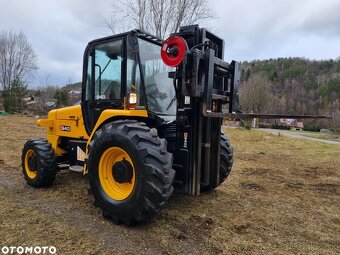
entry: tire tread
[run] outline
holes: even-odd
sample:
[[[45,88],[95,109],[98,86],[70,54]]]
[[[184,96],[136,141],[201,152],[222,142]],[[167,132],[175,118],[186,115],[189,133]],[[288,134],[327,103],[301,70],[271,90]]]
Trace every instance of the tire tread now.
[[[97,141],[102,137],[109,134],[114,135],[117,133],[124,134],[133,144],[137,150],[139,155],[144,163],[144,169],[143,178],[145,178],[145,191],[141,200],[141,205],[127,214],[123,215],[111,208],[107,208],[104,203],[102,204],[100,200],[95,198],[95,203],[102,209],[103,215],[107,218],[112,220],[115,224],[122,223],[126,225],[132,225],[144,221],[158,213],[167,203],[174,190],[172,186],[175,176],[175,172],[172,168],[173,155],[166,150],[167,144],[166,140],[158,137],[157,129],[150,128],[144,123],[130,120],[121,120],[108,123],[95,133],[94,138],[89,145],[89,160],[91,160],[91,153],[97,145]]]

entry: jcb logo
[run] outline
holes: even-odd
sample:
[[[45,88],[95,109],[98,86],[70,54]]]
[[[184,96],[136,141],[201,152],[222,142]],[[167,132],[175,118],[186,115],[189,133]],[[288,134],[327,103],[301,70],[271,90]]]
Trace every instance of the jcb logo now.
[[[60,125],[60,129],[61,131],[70,132],[71,131],[71,127],[70,126],[66,126],[62,125],[61,127]]]

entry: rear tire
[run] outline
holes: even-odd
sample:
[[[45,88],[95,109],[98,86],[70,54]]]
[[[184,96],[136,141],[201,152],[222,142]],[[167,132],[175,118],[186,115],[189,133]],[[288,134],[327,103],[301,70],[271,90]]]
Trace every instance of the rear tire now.
[[[101,129],[97,131],[89,145],[89,157],[87,163],[88,172],[91,191],[95,200],[95,205],[102,209],[103,216],[113,221],[115,224],[122,223],[129,225],[144,221],[157,213],[165,206],[173,191],[172,185],[174,180],[175,172],[172,168],[173,155],[167,151],[167,143],[165,139],[159,139],[156,129],[147,127],[145,123],[138,122],[133,120],[118,120],[104,125]],[[117,177],[115,165],[119,165],[119,170],[121,174]],[[125,175],[124,172],[129,172],[131,168],[133,172]],[[121,169],[124,169],[123,174]]]
[[[43,187],[50,186],[53,182],[55,178],[57,171],[57,159],[54,150],[51,145],[47,140],[39,138],[34,138],[36,139],[31,139],[26,142],[22,151],[22,168],[25,179],[28,185],[35,187]]]
[[[201,187],[201,192],[204,192],[209,191],[214,189],[220,185],[226,180],[230,173],[232,168],[233,162],[233,149],[228,138],[222,133],[221,132],[220,141],[221,150],[220,155],[220,181],[219,185],[215,186],[209,185]]]

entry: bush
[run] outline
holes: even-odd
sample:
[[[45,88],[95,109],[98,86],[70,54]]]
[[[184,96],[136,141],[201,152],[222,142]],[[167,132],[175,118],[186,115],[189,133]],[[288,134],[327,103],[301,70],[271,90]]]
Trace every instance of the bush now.
[[[320,132],[321,127],[317,125],[304,125],[304,126],[303,130],[306,131]]]
[[[247,130],[251,130],[252,126],[252,122],[247,120],[245,120],[241,122],[241,126],[245,128]]]
[[[269,123],[258,123],[258,127],[261,128],[271,128],[271,124]]]
[[[279,124],[275,124],[277,123],[273,124],[272,123],[271,128],[274,129],[289,130],[290,130],[290,127],[285,125]]]

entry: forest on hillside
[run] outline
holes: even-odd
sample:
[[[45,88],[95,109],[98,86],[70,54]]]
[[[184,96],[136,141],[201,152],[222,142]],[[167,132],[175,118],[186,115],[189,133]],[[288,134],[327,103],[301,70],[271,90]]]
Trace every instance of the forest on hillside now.
[[[340,118],[340,61],[334,60],[323,60],[319,61],[302,58],[277,58],[279,59],[260,60],[256,60],[248,62],[243,62],[241,66],[241,82],[239,90],[241,110],[245,111],[266,113],[309,114],[315,115],[320,114],[330,115],[334,117],[333,122],[338,122]]]

